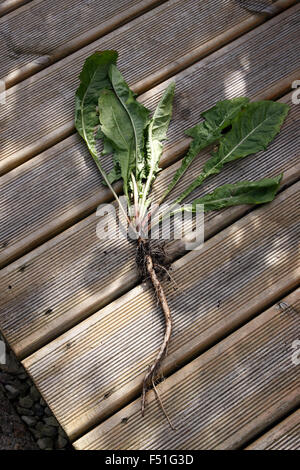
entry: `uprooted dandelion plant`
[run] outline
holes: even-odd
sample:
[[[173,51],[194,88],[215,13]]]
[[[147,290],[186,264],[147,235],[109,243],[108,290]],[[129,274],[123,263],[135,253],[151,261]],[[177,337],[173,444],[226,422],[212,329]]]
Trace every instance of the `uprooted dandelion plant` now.
[[[166,327],[162,344],[154,362],[145,375],[142,390],[142,414],[144,414],[147,389],[152,385],[159,400],[161,400],[155,387],[155,382],[160,365],[166,354],[172,330],[171,314],[161,282],[161,274],[167,270],[167,262],[162,251],[154,248],[147,237],[148,231],[155,217],[151,205],[151,189],[159,170],[159,164],[171,116],[175,85],[172,81],[166,89],[151,118],[149,110],[136,100],[136,96],[129,88],[116,65],[118,55],[116,51],[107,50],[103,52],[96,52],[85,61],[80,77],[80,85],[76,93],[76,103],[75,124],[77,130],[84,140],[103,178],[104,182],[111,190],[128,225],[135,232],[137,241],[137,263],[142,276],[151,282],[164,314]],[[225,185],[179,209],[178,205],[208,178],[220,172],[225,164],[265,149],[279,131],[288,111],[288,106],[282,103],[270,101],[249,102],[248,98],[240,97],[217,102],[215,106],[201,114],[202,121],[184,133],[193,139],[188,151],[169,185],[159,201],[160,206],[170,193],[202,149],[214,143],[215,149],[199,174],[174,201],[160,218],[173,215],[180,210],[196,211],[200,204],[206,212],[240,204],[262,204],[273,200],[279,188],[282,175],[257,181],[246,181]],[[103,155],[113,154],[113,170],[108,173],[104,170],[97,152],[97,139],[103,139]],[[127,204],[127,212],[123,207],[112,185],[116,180],[122,180]]]

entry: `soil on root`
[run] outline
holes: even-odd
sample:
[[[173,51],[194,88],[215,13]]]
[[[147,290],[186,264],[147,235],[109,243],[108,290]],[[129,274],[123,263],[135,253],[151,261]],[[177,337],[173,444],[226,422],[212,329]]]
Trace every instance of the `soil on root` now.
[[[138,271],[143,281],[151,281],[151,277],[148,271],[147,264],[147,256],[151,257],[154,269],[159,281],[161,281],[166,278],[170,279],[169,269],[171,265],[171,259],[168,255],[165,250],[165,242],[154,240],[146,240],[139,238],[136,253],[136,262]]]

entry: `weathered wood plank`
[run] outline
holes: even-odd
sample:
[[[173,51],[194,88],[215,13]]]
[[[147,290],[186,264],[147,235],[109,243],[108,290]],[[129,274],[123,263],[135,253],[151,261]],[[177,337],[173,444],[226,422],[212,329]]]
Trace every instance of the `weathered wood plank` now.
[[[147,418],[141,419],[139,400],[125,408],[92,431],[74,443],[76,449],[181,449],[235,449],[278,419],[300,402],[300,381],[299,372],[291,362],[289,346],[295,337],[295,329],[299,323],[300,292],[296,291],[285,299],[289,304],[298,310],[289,315],[281,312],[277,305],[271,308],[194,361],[166,380],[159,388],[168,411],[177,427],[177,431],[171,432],[159,410],[152,392]],[[284,328],[288,329],[282,334]]]
[[[2,16],[25,4],[30,2],[32,0],[2,0],[0,3],[0,16]]]
[[[110,32],[131,19],[160,4],[164,0],[120,0],[116,1],[106,0],[97,1],[83,0],[51,0],[34,0],[0,20],[1,44],[4,58],[0,66],[0,77],[5,80],[6,86],[8,88],[27,77]]]
[[[162,373],[167,374],[231,331],[295,287],[299,281],[300,273],[297,255],[298,238],[297,233],[297,215],[299,211],[299,183],[282,192],[270,205],[255,210],[209,240],[200,251],[193,251],[176,261],[172,267],[172,277],[175,284],[165,282],[166,293],[173,316],[174,330],[167,357],[163,364]],[[163,335],[163,319],[152,291],[145,285],[140,285],[27,358],[23,362],[54,413],[72,439],[127,403],[140,392],[144,372],[155,356]],[[277,326],[277,336],[282,330],[282,325]],[[80,395],[80,400],[73,399]]]
[[[135,245],[126,240],[99,240],[96,235],[96,227],[99,219],[93,214],[22,258],[2,270],[0,277],[0,289],[2,293],[0,303],[0,327],[17,355],[23,357],[97,310],[134,286],[138,281],[133,258]],[[195,192],[191,197],[197,197],[221,184],[246,179],[259,179],[263,174],[271,176],[284,172],[284,184],[290,184],[299,177],[299,146],[294,136],[299,124],[299,106],[293,105],[287,120],[278,136],[266,151],[229,165],[217,176]],[[220,213],[213,212],[205,216],[205,234],[207,238],[248,211],[247,205],[224,210]],[[190,178],[196,178],[208,156],[208,152],[202,152],[191,167],[171,197],[176,197]],[[155,193],[158,198],[167,185],[180,163],[178,162],[160,174],[155,186]],[[182,246],[175,243],[175,254],[182,253]],[[281,100],[290,103],[290,95]]]
[[[157,15],[154,10],[111,33],[8,90],[6,94],[6,104],[0,108],[0,118],[3,123],[0,135],[2,149],[0,167],[1,174],[9,170],[61,140],[73,132],[74,92],[78,84],[78,75],[86,56],[96,49],[115,48],[120,52],[120,67],[129,83],[137,92],[141,93],[160,81],[182,69],[243,32],[239,26],[241,17],[237,18],[227,3],[226,13],[216,15],[214,2],[209,2],[211,8],[207,9],[207,1],[204,12],[193,15],[187,13],[186,6],[180,9],[162,10],[166,3],[159,7],[161,14]],[[246,80],[252,73],[252,66],[257,60],[257,51],[247,47],[259,33],[261,37],[261,46],[273,69],[265,68],[264,80],[256,85],[261,90],[265,82],[271,87],[281,78],[286,78],[288,88],[296,72],[299,53],[297,17],[300,13],[300,6],[296,5],[261,26],[258,32],[253,31],[237,40],[237,42],[222,50],[227,66],[227,55],[233,68],[229,69],[224,83],[219,80],[220,67],[224,62],[220,54],[202,62],[195,67],[193,80],[199,80],[200,74],[214,74],[212,82],[205,81],[205,85],[207,100],[219,85],[228,95],[235,84],[240,93],[247,91]],[[188,112],[184,106],[184,95],[181,95],[182,112],[186,119]],[[286,54],[280,54],[287,42],[291,46]],[[242,56],[236,56],[241,50],[236,47],[244,45]],[[212,83],[211,93],[207,92],[207,83]],[[246,19],[246,29],[254,25]],[[247,14],[241,8],[237,16]],[[260,16],[255,15],[253,21],[257,22]],[[276,48],[273,42],[279,37]],[[236,21],[236,28],[231,22]]]
[[[299,371],[291,361],[290,346],[295,337],[299,319],[300,300],[298,291],[290,295],[284,300],[296,309],[288,315],[275,305],[167,379],[158,388],[164,405],[177,431],[172,432],[163,416],[152,391],[149,395],[149,403],[145,418],[141,417],[140,398],[117,413],[74,443],[76,449],[182,449],[238,449],[246,442],[300,403],[300,380]]]
[[[244,450],[300,450],[300,411],[299,409],[284,420],[250,445]]]
[[[77,136],[72,136],[1,178],[0,187],[1,194],[0,207],[3,213],[0,231],[0,267],[8,263],[69,226],[81,217],[92,212],[98,204],[108,200],[110,192],[101,185],[101,178],[84,145]],[[245,93],[251,98],[274,98],[292,84],[286,78],[297,66],[297,61],[285,63],[289,55],[290,43],[285,40],[285,30],[279,21],[265,31],[261,27],[250,33],[242,44],[239,40],[175,76],[177,86],[174,111],[165,152],[162,162],[163,168],[175,160],[187,148],[188,139],[184,137],[183,131],[198,121],[200,112],[216,103],[216,96],[220,99]],[[141,100],[153,110],[167,84],[163,83],[141,96]],[[276,74],[266,73],[265,62],[270,55],[277,64]],[[239,72],[240,64],[246,60],[250,68]],[[209,92],[205,89],[207,83],[213,83],[214,87]],[[296,54],[300,61],[300,50]],[[295,124],[294,134],[298,135]]]

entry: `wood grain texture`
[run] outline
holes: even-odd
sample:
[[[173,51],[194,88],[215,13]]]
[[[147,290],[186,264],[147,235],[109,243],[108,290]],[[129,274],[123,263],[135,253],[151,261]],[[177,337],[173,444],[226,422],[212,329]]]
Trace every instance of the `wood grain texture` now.
[[[25,4],[30,2],[32,0],[2,0],[0,3],[0,16],[6,15],[8,13],[20,7]]]
[[[165,407],[177,430],[171,431],[167,422],[163,416],[152,391],[149,395],[149,403],[146,416],[141,418],[139,399],[127,406],[74,443],[76,449],[112,449],[116,450],[147,449],[164,450],[237,449],[250,439],[269,426],[300,403],[300,377],[299,370],[291,361],[291,344],[297,334],[299,323],[300,293],[298,289],[285,299],[292,311],[288,314],[275,305],[238,330],[161,383],[158,388]]]
[[[127,240],[98,240],[96,233],[96,228],[100,218],[93,214],[2,270],[0,277],[1,298],[0,303],[0,327],[16,354],[21,357],[32,352],[79,321],[83,319],[131,288],[138,282],[133,256],[135,248],[134,244]],[[212,190],[218,185],[245,179],[255,180],[265,176],[273,176],[285,171],[284,184],[292,184],[299,176],[299,146],[294,136],[299,124],[299,106],[294,104],[281,132],[266,151],[226,166],[220,174],[207,182],[190,196],[194,198]],[[207,238],[242,215],[248,210],[248,206],[232,207],[220,212],[211,212],[205,216],[205,234]],[[201,153],[177,187],[170,196],[170,200],[176,197],[191,178],[196,178],[208,157],[208,151]],[[159,198],[181,162],[177,163],[160,173],[155,185],[154,197]],[[175,257],[184,252],[181,242],[174,241],[174,248],[169,247]],[[290,95],[281,100],[290,103]]]
[[[299,183],[282,192],[271,204],[255,210],[207,241],[202,249],[190,252],[172,265],[172,277],[175,283],[163,283],[173,316],[174,328],[167,358],[163,362],[162,373],[167,374],[212,344],[298,285],[300,275],[298,254],[299,218]],[[155,356],[163,334],[163,318],[152,292],[146,285],[140,285],[25,359],[23,363],[61,424],[72,439],[77,436],[127,403],[140,393],[144,372]],[[277,325],[277,335],[283,330]],[[79,401],[73,399],[80,395]],[[160,416],[159,422],[165,422]]]
[[[13,87],[6,91],[6,105],[0,108],[0,118],[3,123],[0,135],[2,152],[1,151],[0,174],[4,173],[73,133],[74,93],[78,85],[78,75],[85,58],[96,49],[115,48],[120,52],[120,68],[131,86],[139,93],[150,88],[156,83],[175,73],[222,45],[222,41],[215,38],[220,34],[227,42],[243,32],[239,27],[235,30],[232,20],[237,26],[248,13],[239,7],[235,16],[228,2],[224,2],[226,9],[216,16],[215,2],[205,2],[205,9],[192,14],[185,9],[168,9],[165,3],[159,7],[160,15],[150,12],[124,26]],[[297,39],[298,24],[297,17],[300,11],[300,6],[296,5],[264,24],[260,28],[245,35],[218,55],[199,63],[194,70],[193,81],[200,79],[201,74],[215,72],[214,82],[207,80],[204,85],[207,92],[208,83],[214,84],[206,95],[207,99],[216,92],[216,85],[226,89],[227,95],[235,84],[240,93],[247,92],[246,79],[252,72],[252,64],[258,60],[257,50],[251,50],[253,36],[261,35],[261,47],[274,69],[271,73],[265,63],[261,65],[265,70],[262,82],[256,84],[261,89],[265,81],[270,87],[282,78],[288,78],[290,83],[296,71],[299,54],[299,45]],[[233,68],[228,70],[225,83],[219,81],[219,68],[228,57]],[[279,54],[288,40],[290,47],[287,54]],[[242,56],[238,57],[236,47],[244,45]],[[200,8],[198,3],[192,2],[194,8]],[[273,41],[279,38],[275,48]],[[233,32],[227,36],[226,31],[230,32],[233,27]],[[256,14],[255,21],[259,18]]]
[[[0,205],[3,223],[0,229],[0,267],[8,263],[69,226],[80,218],[91,213],[99,203],[109,201],[110,193],[101,183],[101,178],[83,143],[78,136],[72,136],[2,177],[0,184]],[[216,103],[216,96],[220,99],[245,94],[253,98],[273,98],[284,92],[286,88],[291,86],[290,76],[297,65],[297,61],[288,61],[290,44],[285,40],[285,30],[278,22],[265,31],[258,28],[247,36],[247,40],[242,43],[238,40],[175,76],[176,88],[175,107],[162,162],[163,168],[175,161],[187,148],[188,140],[184,135],[184,130],[199,121],[199,113]],[[166,82],[141,95],[141,100],[153,110],[167,84]],[[276,72],[267,74],[265,64],[271,54],[278,66]],[[206,90],[207,83],[214,83],[212,89]],[[294,136],[299,137],[295,123]],[[104,162],[108,168],[110,159]],[[239,70],[243,62],[245,69]],[[300,51],[295,53],[300,58]]]
[[[163,0],[80,0],[33,0],[0,20],[1,42],[4,57],[0,67],[1,78],[5,80],[7,88],[62,58],[115,29],[122,24],[160,4]]]
[[[245,451],[246,450],[300,450],[300,410],[298,409],[284,420],[250,445],[246,447]]]

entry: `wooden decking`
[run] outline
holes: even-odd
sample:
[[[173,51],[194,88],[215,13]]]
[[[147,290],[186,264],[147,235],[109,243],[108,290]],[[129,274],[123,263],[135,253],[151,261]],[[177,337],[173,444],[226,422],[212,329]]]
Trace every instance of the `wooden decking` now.
[[[0,328],[12,348],[32,377],[47,403],[78,449],[255,449],[300,448],[299,414],[296,410],[300,403],[300,365],[292,361],[294,340],[299,339],[299,172],[299,148],[300,106],[292,102],[291,82],[300,78],[300,5],[294,0],[276,1],[278,13],[273,15],[253,14],[233,0],[101,1],[97,2],[32,0],[0,2],[0,39],[3,43],[4,57],[0,70],[7,87],[5,104],[1,104],[0,206],[1,214],[0,239]],[[172,268],[175,283],[164,283],[174,318],[174,334],[162,370],[165,380],[158,386],[169,414],[177,430],[169,429],[151,391],[146,418],[141,418],[139,396],[144,371],[153,359],[161,341],[163,319],[150,289],[139,281],[134,264],[134,244],[123,240],[99,241],[96,235],[96,208],[99,203],[112,200],[81,140],[73,131],[74,95],[83,61],[93,50],[118,49],[120,56],[119,67],[144,104],[153,109],[169,79],[176,80],[176,96],[173,117],[162,161],[163,169],[155,187],[155,197],[163,192],[189,144],[182,131],[198,122],[201,112],[221,99],[244,95],[254,99],[274,99],[290,104],[290,113],[280,133],[266,151],[229,165],[219,175],[195,192],[194,197],[227,182],[284,174],[280,193],[272,203],[258,208],[240,206],[207,215],[205,221],[205,243],[202,250],[185,253],[182,242],[171,242],[168,248],[174,261]],[[204,150],[193,163],[190,174],[198,175],[208,155]]]

